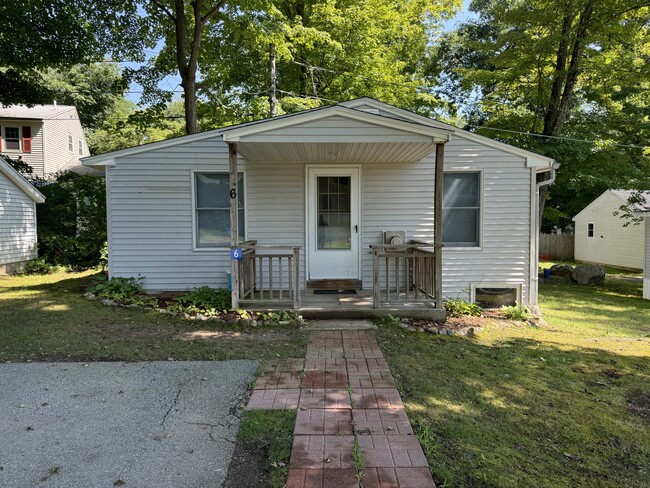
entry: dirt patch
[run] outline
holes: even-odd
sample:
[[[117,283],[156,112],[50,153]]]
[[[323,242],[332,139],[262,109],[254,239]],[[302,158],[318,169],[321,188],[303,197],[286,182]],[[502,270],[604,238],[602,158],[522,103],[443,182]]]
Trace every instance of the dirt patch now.
[[[188,341],[203,340],[207,341],[224,339],[241,340],[251,340],[284,341],[291,340],[292,336],[288,334],[275,332],[251,333],[243,331],[228,331],[220,330],[198,329],[200,330],[184,331],[178,334],[176,338],[181,340]]]
[[[626,400],[629,412],[641,418],[646,424],[650,425],[650,394],[639,390],[634,390],[626,395]]]
[[[225,488],[239,488],[243,487],[256,488],[267,488],[269,480],[269,474],[266,468],[267,452],[268,446],[254,442],[247,442],[238,440],[235,447],[235,451],[230,463],[226,480],[223,486]]]

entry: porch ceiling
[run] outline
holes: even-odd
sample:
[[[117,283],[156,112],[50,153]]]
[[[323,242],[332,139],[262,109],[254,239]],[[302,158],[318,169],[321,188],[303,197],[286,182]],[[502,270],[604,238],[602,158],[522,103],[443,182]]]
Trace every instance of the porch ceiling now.
[[[358,162],[416,162],[435,152],[436,142],[408,141],[381,142],[371,141],[365,142],[313,142],[309,143],[293,142],[238,142],[238,153],[250,162],[284,162],[288,161],[309,162],[331,162],[335,163]]]

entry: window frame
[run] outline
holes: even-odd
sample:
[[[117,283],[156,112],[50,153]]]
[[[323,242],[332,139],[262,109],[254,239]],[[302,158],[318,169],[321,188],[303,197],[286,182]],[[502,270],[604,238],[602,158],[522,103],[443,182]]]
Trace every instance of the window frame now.
[[[191,183],[192,217],[192,250],[198,252],[212,252],[216,250],[230,250],[230,244],[225,245],[199,245],[198,240],[198,224],[196,199],[197,195],[196,180],[196,174],[208,174],[229,175],[229,170],[224,170],[220,171],[214,170],[202,171],[204,170],[190,170]],[[238,174],[242,174],[242,185],[244,188],[244,197],[243,201],[244,219],[245,226],[244,231],[244,241],[248,240],[248,205],[247,176],[246,171],[238,168]]]
[[[2,153],[21,153],[23,150],[22,135],[22,126],[6,125],[2,125]],[[6,130],[9,129],[14,129],[14,128],[18,130],[18,135],[17,139],[18,143],[18,149],[7,149],[7,143]],[[17,138],[10,138],[10,140],[14,140]]]
[[[470,286],[471,293],[470,298],[471,303],[476,303],[476,288],[488,288],[505,289],[503,290],[512,289],[516,289],[516,302],[520,304],[522,303],[523,289],[523,284],[521,283],[488,282],[480,282],[476,283],[471,283]],[[499,307],[494,308],[489,310],[499,309]]]
[[[595,223],[593,222],[588,222],[587,225],[587,238],[594,238],[595,236]]]
[[[74,154],[74,139],[72,134],[68,134],[68,151],[73,154]]]
[[[78,142],[78,154],[79,156],[83,156],[83,148],[84,148],[82,139],[79,139]]]
[[[477,222],[478,241],[478,245],[449,245],[443,241],[443,245],[445,252],[452,251],[479,251],[483,249],[483,220],[485,204],[484,203],[484,173],[482,169],[474,168],[451,168],[444,171],[444,174],[465,173],[469,173],[478,174],[479,192],[478,223]],[[444,191],[445,186],[443,180],[443,202],[444,200]],[[442,211],[444,214],[444,203]],[[443,240],[444,238],[444,231],[443,233]]]

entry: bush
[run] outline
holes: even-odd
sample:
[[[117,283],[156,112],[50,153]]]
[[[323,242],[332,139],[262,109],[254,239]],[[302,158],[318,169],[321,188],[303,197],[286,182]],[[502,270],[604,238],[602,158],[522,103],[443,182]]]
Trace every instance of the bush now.
[[[526,321],[531,317],[530,310],[526,307],[518,303],[514,306],[503,306],[499,309],[504,315],[506,319],[513,320],[522,321]]]
[[[168,304],[168,310],[177,312],[192,313],[200,313],[206,315],[217,315],[229,309],[231,305],[231,293],[225,289],[214,289],[207,286],[205,286],[189,291],[178,297],[174,301],[175,303]]]
[[[48,263],[45,259],[41,258],[37,258],[29,261],[26,263],[24,271],[25,274],[34,275],[40,275],[51,274],[55,268]]]
[[[142,293],[142,278],[128,278],[114,277],[109,280],[102,280],[88,291],[102,298],[110,299],[116,301],[123,301],[136,295]]]
[[[45,202],[37,205],[38,219],[37,224],[39,256],[50,264],[65,266],[76,271],[93,267],[100,264],[103,246],[107,239],[106,223],[105,184],[104,178],[78,174],[71,172],[65,172],[57,175],[54,181],[36,181],[35,183],[46,198]]]
[[[448,299],[443,302],[444,309],[445,307],[447,314],[452,317],[471,316],[480,316],[484,310],[476,304],[468,302],[462,299]]]

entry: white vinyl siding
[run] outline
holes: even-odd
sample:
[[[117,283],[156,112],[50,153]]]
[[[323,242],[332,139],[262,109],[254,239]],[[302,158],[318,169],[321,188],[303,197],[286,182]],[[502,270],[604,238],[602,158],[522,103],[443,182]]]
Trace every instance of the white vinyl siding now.
[[[28,260],[36,257],[36,203],[2,173],[0,173],[0,265],[15,263]]]
[[[650,215],[644,219],[645,235],[645,258],[643,279],[643,297],[650,300]]]
[[[228,146],[216,135],[211,139],[170,146],[117,159],[116,166],[109,170],[109,196],[110,272],[112,276],[143,276],[145,287],[150,290],[181,290],[204,285],[226,287],[230,264],[229,249],[193,249],[192,172],[228,172]],[[443,296],[470,298],[470,286],[487,282],[522,288],[522,302],[527,303],[530,263],[530,202],[531,174],[523,159],[455,135],[445,148],[446,171],[473,171],[482,173],[482,204],[481,249],[445,249],[443,255]],[[417,163],[367,162],[360,163],[361,219],[361,261],[363,288],[372,288],[372,259],[368,246],[382,243],[383,230],[405,230],[407,238],[433,242],[435,154]],[[305,197],[306,181],[304,161],[289,162],[247,161],[239,159],[239,170],[246,174],[246,222],[247,238],[257,240],[260,245],[301,245],[301,282],[304,287],[305,269]],[[326,167],[334,162],[319,163]]]
[[[624,226],[626,221],[619,216],[613,215],[625,201],[608,191],[601,195],[574,218],[575,226],[575,257],[576,261],[622,267],[634,269],[643,269],[644,261],[643,253],[644,245],[644,226],[631,224]],[[589,224],[593,224],[593,237],[589,237]]]
[[[70,109],[69,111],[57,114],[54,118],[43,120],[45,136],[45,146],[46,150],[44,158],[45,162],[44,171],[45,175],[51,174],[56,172],[71,161],[90,154],[85,140],[85,136],[76,110]],[[82,144],[82,153],[80,156],[78,150],[77,141],[84,141]],[[70,144],[69,136],[72,136],[72,148]]]

